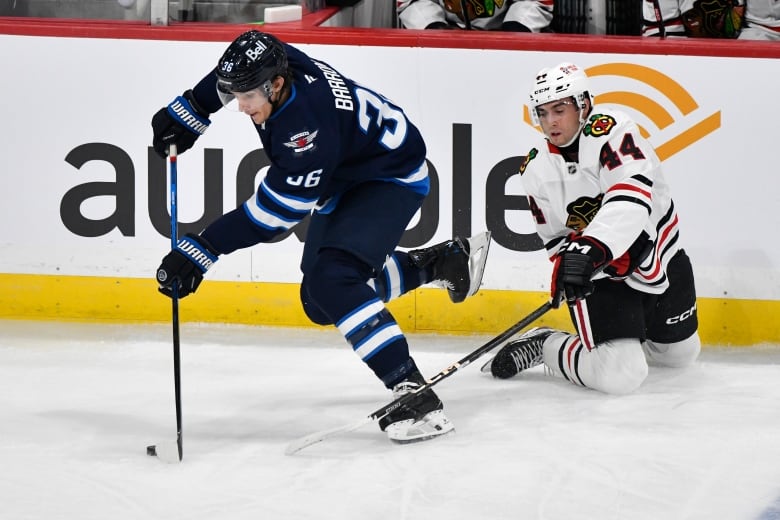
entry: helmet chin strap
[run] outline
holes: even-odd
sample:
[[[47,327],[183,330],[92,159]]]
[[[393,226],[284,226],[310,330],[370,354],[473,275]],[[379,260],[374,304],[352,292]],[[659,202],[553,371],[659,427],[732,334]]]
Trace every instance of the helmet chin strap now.
[[[271,104],[272,109],[270,114],[273,115],[279,107],[281,101],[284,96],[285,91],[288,89],[288,82],[285,77],[285,81],[282,87],[278,92],[277,99],[272,101],[273,90],[268,98],[269,104]]]
[[[591,108],[585,106],[584,101],[579,110],[579,124],[578,129],[573,135],[571,139],[564,144],[559,147],[564,148],[568,147],[574,143],[579,137],[586,124],[589,113]],[[586,114],[586,108],[588,112]]]
[[[578,130],[575,132],[570,140],[564,144],[559,147],[561,148],[565,148],[569,146],[577,140],[581,133],[585,125],[587,120],[586,121],[587,114],[584,114],[584,111],[587,109],[584,107],[580,109],[579,124]]]

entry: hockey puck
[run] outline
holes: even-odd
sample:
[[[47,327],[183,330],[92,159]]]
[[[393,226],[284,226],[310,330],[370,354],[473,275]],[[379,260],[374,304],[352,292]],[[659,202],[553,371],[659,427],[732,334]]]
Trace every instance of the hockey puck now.
[[[150,456],[157,456],[156,447],[155,445],[149,445],[151,446],[147,446],[146,451],[147,455]]]

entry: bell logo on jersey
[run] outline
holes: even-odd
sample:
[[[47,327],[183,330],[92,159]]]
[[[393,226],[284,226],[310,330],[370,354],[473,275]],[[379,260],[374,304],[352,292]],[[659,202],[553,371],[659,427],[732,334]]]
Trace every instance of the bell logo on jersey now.
[[[287,148],[292,148],[294,153],[301,153],[314,148],[315,147],[314,140],[318,133],[318,129],[312,132],[304,131],[294,135],[288,141],[283,143]]]
[[[597,137],[608,135],[610,132],[617,124],[615,120],[612,116],[599,114],[594,114],[589,119],[589,121],[584,128],[583,133],[590,136]]]

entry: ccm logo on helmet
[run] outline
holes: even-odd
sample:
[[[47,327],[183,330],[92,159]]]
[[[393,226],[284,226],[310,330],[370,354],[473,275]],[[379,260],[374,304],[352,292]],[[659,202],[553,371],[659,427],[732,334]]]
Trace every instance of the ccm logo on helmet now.
[[[679,323],[684,321],[692,316],[695,312],[697,308],[696,302],[691,308],[678,315],[667,318],[666,323],[670,325]]]

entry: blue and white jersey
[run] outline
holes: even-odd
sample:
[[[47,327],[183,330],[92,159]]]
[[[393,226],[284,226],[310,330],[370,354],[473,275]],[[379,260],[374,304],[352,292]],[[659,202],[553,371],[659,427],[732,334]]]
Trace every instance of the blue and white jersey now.
[[[284,44],[293,78],[290,96],[264,124],[255,126],[271,164],[255,195],[240,208],[218,219],[203,232],[203,236],[222,254],[263,242],[267,242],[291,228],[312,211],[330,212],[338,203],[340,195],[358,184],[372,181],[393,182],[424,195],[429,192],[429,179],[425,161],[426,147],[418,128],[408,120],[402,109],[379,94],[354,82],[323,62],[311,58],[293,46]],[[216,92],[216,75],[212,72],[202,80],[194,90],[195,96],[205,108],[215,111],[221,108]]]

